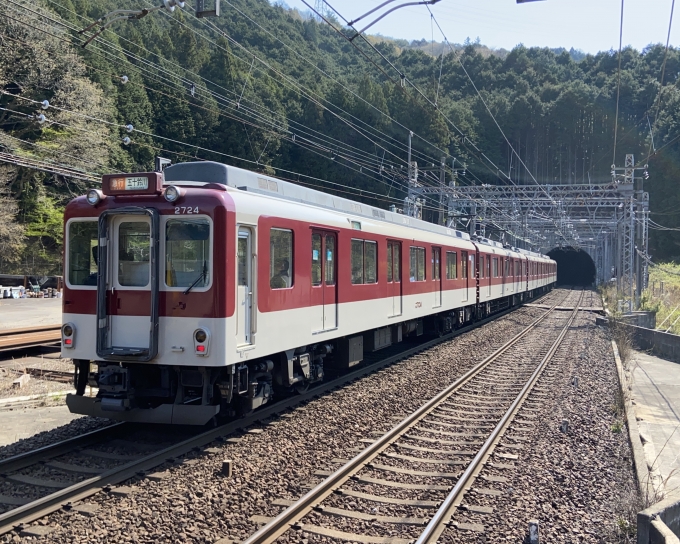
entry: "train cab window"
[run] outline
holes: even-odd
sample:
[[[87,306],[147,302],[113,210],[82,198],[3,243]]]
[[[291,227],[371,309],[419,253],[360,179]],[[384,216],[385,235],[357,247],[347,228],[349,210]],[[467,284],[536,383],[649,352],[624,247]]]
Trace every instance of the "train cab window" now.
[[[149,284],[150,274],[149,260],[150,254],[150,223],[138,221],[123,221],[118,228],[118,283],[122,286],[144,287]]]
[[[425,248],[421,247],[416,247],[410,246],[410,282],[419,281],[425,281]]]
[[[468,252],[466,251],[462,251],[461,254],[461,278],[463,279],[467,279],[468,277]]]
[[[377,243],[373,241],[351,239],[351,280],[352,284],[369,284],[377,282]]]
[[[446,279],[448,280],[457,279],[457,253],[448,251],[446,253]]]
[[[71,285],[76,286],[97,286],[98,258],[98,221],[74,221],[69,224],[68,231],[68,280]]]
[[[199,288],[208,286],[210,278],[210,225],[207,219],[191,218],[193,219],[184,218],[180,219],[170,219],[166,222],[165,233],[165,282],[168,287],[190,287]]]
[[[285,229],[272,228],[270,231],[270,261],[269,265],[270,281],[270,287],[273,289],[281,289],[293,287],[293,273],[292,266],[294,262],[293,255],[293,231]]]

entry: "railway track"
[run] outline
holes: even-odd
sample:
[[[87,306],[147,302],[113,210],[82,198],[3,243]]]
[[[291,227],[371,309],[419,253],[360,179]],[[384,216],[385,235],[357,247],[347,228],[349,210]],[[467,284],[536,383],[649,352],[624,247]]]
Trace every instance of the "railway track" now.
[[[127,424],[115,425],[14,457],[0,461],[0,536],[53,512],[115,485],[148,472],[168,462],[178,462],[181,457],[193,451],[197,451],[259,421],[264,420],[396,362],[414,355],[496,319],[516,309],[514,308],[460,329],[452,334],[414,346],[312,389],[305,394],[290,398],[264,408],[245,418],[206,431],[194,432],[190,436],[169,441],[166,433],[158,443],[147,442],[144,448],[134,437],[134,426]],[[550,292],[543,299],[550,298]]]
[[[38,327],[0,330],[0,351],[18,350],[33,347],[53,345],[61,341],[61,325],[57,324]]]
[[[483,468],[490,467],[498,474],[511,469],[518,456],[512,453],[514,443],[502,441],[513,420],[520,428],[528,421],[516,421],[515,417],[563,341],[577,315],[583,296],[582,291],[570,312],[555,312],[557,304],[492,354],[375,441],[366,439],[367,446],[350,460],[335,459],[341,467],[333,471],[317,471],[326,478],[297,501],[277,501],[286,508],[273,518],[254,516],[251,521],[265,524],[246,540],[244,544],[262,544],[281,538],[298,541],[300,532],[342,541],[405,544],[415,541],[419,544],[434,543],[451,524],[465,530],[484,530],[478,525],[450,521],[462,505],[466,493],[472,490]],[[508,482],[506,476],[490,474],[484,477],[481,487],[493,482]],[[477,487],[474,493],[499,494],[491,488]],[[487,513],[484,506],[469,507],[477,513]],[[568,306],[573,297],[571,293],[560,307]]]

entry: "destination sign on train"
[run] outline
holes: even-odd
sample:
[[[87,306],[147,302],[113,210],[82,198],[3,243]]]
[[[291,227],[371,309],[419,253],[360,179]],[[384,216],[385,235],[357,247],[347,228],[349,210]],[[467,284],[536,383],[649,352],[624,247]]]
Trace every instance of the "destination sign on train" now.
[[[162,173],[158,172],[138,172],[140,173],[120,174],[108,174],[103,176],[102,181],[102,190],[104,195],[135,196],[141,195],[160,194],[162,191]]]
[[[115,191],[132,190],[144,190],[148,189],[148,179],[146,176],[142,177],[137,176],[135,177],[123,177],[111,178],[111,189]]]

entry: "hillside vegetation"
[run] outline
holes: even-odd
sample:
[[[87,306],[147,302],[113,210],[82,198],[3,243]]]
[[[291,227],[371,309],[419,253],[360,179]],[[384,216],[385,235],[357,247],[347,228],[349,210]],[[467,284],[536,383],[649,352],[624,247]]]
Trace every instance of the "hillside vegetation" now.
[[[357,38],[352,45],[331,28],[263,0],[223,0],[220,19],[196,19],[189,9],[154,13],[137,21],[119,22],[83,50],[79,30],[110,10],[153,5],[142,0],[9,0],[0,4],[0,152],[15,162],[39,161],[44,171],[0,162],[0,271],[43,274],[60,272],[62,235],[61,211],[69,198],[81,193],[106,171],[149,171],[157,154],[179,161],[209,159],[263,171],[384,207],[402,200],[408,130],[414,131],[414,159],[437,179],[440,156],[447,155],[468,166],[461,183],[501,183],[500,169],[519,183],[554,183],[598,183],[610,180],[617,90],[618,53],[609,51],[581,58],[573,52],[521,47],[499,55],[473,42],[443,56],[426,52],[427,44],[416,47],[372,36],[377,52]],[[676,188],[680,155],[680,92],[675,85],[680,69],[680,54],[672,48],[666,62],[663,93],[657,106],[664,49],[661,45],[623,51],[616,161],[621,166],[626,152],[649,162],[652,218],[668,227],[680,227],[680,194]],[[673,259],[680,256],[680,238],[674,230],[652,232],[653,259]],[[520,166],[486,108],[492,113],[532,174]],[[83,170],[82,179],[65,178],[54,171],[66,166]],[[397,69],[419,88],[401,82]],[[40,125],[34,117],[41,113],[48,119]],[[40,107],[44,99],[51,104],[46,111]]]

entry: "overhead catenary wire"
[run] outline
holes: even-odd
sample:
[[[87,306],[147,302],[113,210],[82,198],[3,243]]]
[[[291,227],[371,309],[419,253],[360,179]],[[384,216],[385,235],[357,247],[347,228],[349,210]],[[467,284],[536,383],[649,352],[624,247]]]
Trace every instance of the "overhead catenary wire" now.
[[[243,160],[242,158],[236,157],[234,157],[238,160]],[[208,152],[213,152],[210,150],[205,150]],[[321,182],[326,181],[324,180],[320,180]],[[188,144],[186,145],[190,145],[192,144]],[[254,161],[249,161],[252,162]],[[205,149],[204,147],[203,149]],[[309,177],[308,175],[307,177]]]

